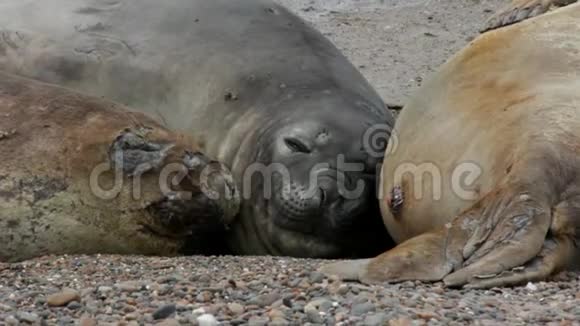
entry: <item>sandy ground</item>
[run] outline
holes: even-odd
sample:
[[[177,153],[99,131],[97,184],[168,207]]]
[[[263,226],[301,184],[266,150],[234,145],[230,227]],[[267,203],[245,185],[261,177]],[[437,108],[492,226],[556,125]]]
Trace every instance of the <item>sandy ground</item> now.
[[[487,18],[496,10],[507,3],[507,0],[277,0],[312,23],[338,46],[359,69],[377,90],[388,104],[403,104],[414,89],[420,85],[422,80],[453,54],[469,42],[478,32]]]
[[[410,282],[394,285],[371,287],[326,278],[315,272],[321,261],[265,257],[185,257],[176,259],[108,256],[82,257],[47,257],[19,264],[0,266],[0,325],[32,324],[37,325],[147,325],[151,324],[182,325],[383,325],[401,326],[412,325],[580,325],[580,275],[573,273],[562,273],[549,282],[541,282],[522,287],[479,291],[449,290],[438,284],[425,284]],[[504,1],[448,0],[278,0],[320,28],[355,63],[388,103],[403,104],[413,90],[439,65],[476,35],[485,18]]]

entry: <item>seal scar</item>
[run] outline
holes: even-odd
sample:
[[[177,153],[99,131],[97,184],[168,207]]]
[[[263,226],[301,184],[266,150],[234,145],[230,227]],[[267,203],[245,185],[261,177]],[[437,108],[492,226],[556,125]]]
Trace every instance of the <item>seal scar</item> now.
[[[395,186],[391,191],[390,197],[388,199],[387,198],[389,207],[394,215],[398,215],[399,214],[401,209],[404,202],[404,196],[402,188],[399,186]]]
[[[167,156],[168,150],[174,145],[163,145],[147,141],[143,135],[125,130],[113,143],[109,153],[111,162],[116,166],[121,166],[123,171],[132,176],[136,176],[159,167]]]

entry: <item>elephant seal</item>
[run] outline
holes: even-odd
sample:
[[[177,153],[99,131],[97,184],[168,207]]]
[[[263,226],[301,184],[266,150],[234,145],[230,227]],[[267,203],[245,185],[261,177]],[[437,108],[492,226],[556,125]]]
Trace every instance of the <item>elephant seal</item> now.
[[[0,246],[0,262],[14,262],[50,254],[108,254],[176,255],[185,250],[204,250],[203,241],[222,231],[238,212],[240,199],[232,174],[221,164],[198,151],[199,146],[189,137],[168,130],[144,114],[103,99],[91,97],[63,88],[1,72],[0,77]]]
[[[381,208],[386,227],[399,246],[371,259],[341,261],[321,266],[321,272],[368,283],[411,280],[442,281],[448,286],[483,288],[518,285],[525,282],[542,280],[579,262],[578,247],[580,218],[580,85],[580,4],[572,5],[482,34],[442,65],[416,93],[403,109],[396,123],[381,174],[382,185]]]
[[[327,38],[289,10],[269,0],[167,0],[48,0],[7,0],[0,3],[1,16],[0,69],[110,99],[153,114],[169,128],[205,140],[203,151],[231,168],[242,195],[242,208],[226,236],[233,254],[280,255],[299,257],[326,257],[373,256],[383,251],[388,244],[386,232],[382,226],[376,193],[377,165],[382,159],[387,142],[378,142],[365,146],[366,135],[384,134],[386,139],[395,121],[383,101],[360,73]]]

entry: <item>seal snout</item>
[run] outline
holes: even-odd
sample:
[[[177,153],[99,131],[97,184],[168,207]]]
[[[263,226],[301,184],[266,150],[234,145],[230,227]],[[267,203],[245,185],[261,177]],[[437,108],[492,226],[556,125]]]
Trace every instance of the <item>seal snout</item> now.
[[[153,219],[146,227],[146,230],[155,235],[167,238],[181,239],[193,234],[198,235],[209,230],[220,230],[230,224],[239,210],[240,202],[239,193],[230,171],[220,162],[212,160],[201,152],[186,151],[182,155],[180,167],[185,170],[179,170],[177,174],[167,179],[168,184],[164,187],[163,198],[147,206],[147,210]]]
[[[273,203],[277,212],[275,219],[276,223],[281,227],[293,229],[300,232],[304,232],[314,229],[327,229],[327,227],[336,227],[349,220],[350,214],[350,210],[346,209],[348,200],[341,195],[341,187],[347,188],[349,185],[343,185],[338,180],[350,180],[349,178],[345,178],[343,173],[333,169],[322,170],[315,174],[316,178],[304,184],[294,181],[287,185],[283,186],[283,190],[274,199]]]

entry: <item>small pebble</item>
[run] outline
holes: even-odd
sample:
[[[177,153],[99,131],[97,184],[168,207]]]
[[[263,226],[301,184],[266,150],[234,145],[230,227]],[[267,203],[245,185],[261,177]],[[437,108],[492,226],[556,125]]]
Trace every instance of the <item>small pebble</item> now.
[[[332,307],[332,301],[323,298],[321,299],[316,299],[311,301],[305,306],[305,310],[310,309],[319,311],[326,312]]]
[[[261,307],[265,307],[269,306],[275,302],[276,301],[280,299],[280,294],[278,293],[268,293],[270,294],[265,294],[259,295],[253,298],[248,301],[248,304],[253,305],[257,305]]]
[[[70,302],[67,306],[68,309],[73,310],[77,310],[81,308],[82,308],[82,306],[79,302],[75,301],[71,301],[73,302]]]
[[[39,316],[38,315],[34,313],[24,312],[17,312],[16,314],[16,318],[20,321],[26,322],[31,324],[37,322],[39,318]]]
[[[142,287],[142,285],[140,282],[134,281],[126,281],[128,282],[123,282],[116,285],[116,287],[120,289],[123,292],[133,293],[134,292],[140,291]]]
[[[218,325],[218,321],[217,320],[213,315],[209,314],[203,314],[196,319],[199,326],[214,326]]]
[[[154,320],[164,319],[167,318],[176,312],[176,305],[174,304],[169,304],[159,307],[152,315]]]
[[[375,311],[376,308],[375,305],[369,302],[364,302],[366,303],[362,303],[354,305],[351,309],[351,313],[356,316],[361,316],[369,312]]]
[[[251,317],[248,322],[248,326],[266,326],[270,322],[269,318],[263,317],[259,317],[253,316],[255,317]]]
[[[166,319],[154,325],[159,326],[180,326],[181,324],[178,320],[174,319]],[[199,324],[199,326],[204,326],[200,324]]]
[[[526,286],[526,289],[531,292],[534,292],[538,290],[538,287],[534,284],[530,282],[528,282]]]
[[[53,294],[47,297],[46,301],[47,305],[54,307],[58,307],[67,305],[68,304],[73,301],[79,301],[80,299],[80,295],[77,291],[70,289],[66,289],[61,292]]]
[[[14,326],[19,325],[19,322],[17,318],[13,316],[9,316],[5,318],[4,321],[7,326]]]
[[[289,321],[288,321],[284,318],[273,318],[269,324],[267,325],[274,326],[286,326],[290,325]]]
[[[94,319],[88,316],[83,316],[80,318],[79,325],[80,326],[97,326],[97,321]]]
[[[384,325],[387,319],[387,315],[384,313],[375,313],[377,314],[372,314],[367,316],[364,321],[364,325],[367,326],[379,326]]]
[[[197,316],[202,315],[206,313],[206,309],[204,308],[199,308],[194,310],[193,310],[192,314],[195,316]]]
[[[245,310],[243,306],[241,304],[237,303],[231,303],[227,306],[229,310],[233,315],[239,315],[243,314]]]
[[[311,283],[319,283],[323,281],[325,276],[324,275],[324,274],[314,271],[316,272],[311,272],[309,276],[309,279]]]

